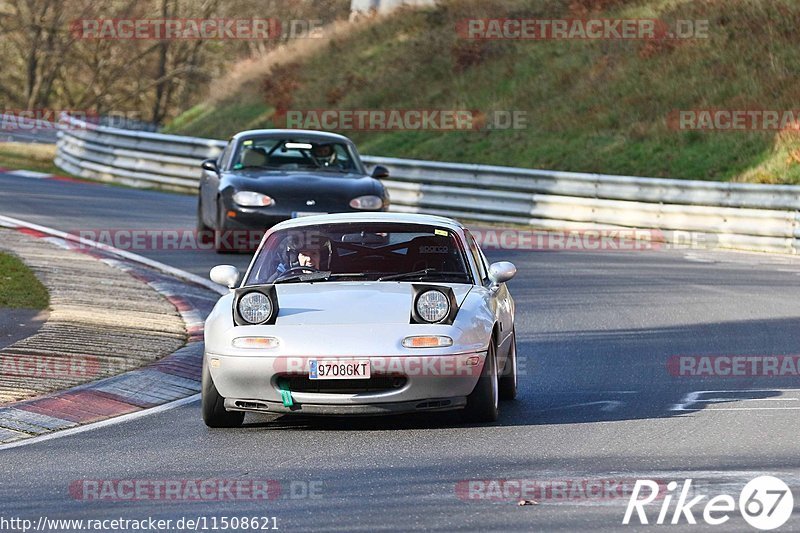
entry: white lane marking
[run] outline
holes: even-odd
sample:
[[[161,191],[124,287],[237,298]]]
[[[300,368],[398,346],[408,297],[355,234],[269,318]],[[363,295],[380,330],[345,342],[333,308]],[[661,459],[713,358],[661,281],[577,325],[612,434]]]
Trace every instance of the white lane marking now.
[[[592,390],[575,390],[577,391],[561,392],[550,392],[547,394],[558,395],[595,394],[638,394],[640,391],[618,390],[602,390],[598,391]]]
[[[696,411],[700,410],[713,411],[769,410],[800,410],[800,406],[782,407],[742,407],[734,408],[710,407],[706,409],[703,405],[692,406],[696,404],[717,403],[725,403],[751,401],[797,401],[798,398],[787,397],[771,398],[721,398],[717,397],[703,398],[703,395],[712,394],[753,393],[773,393],[780,392],[799,393],[800,389],[732,389],[725,390],[694,391],[686,394],[681,401],[670,408],[670,411]]]
[[[53,175],[51,174],[33,171],[27,170],[14,170],[5,172],[4,174],[13,176],[18,177],[30,178],[35,179],[44,179],[53,177]]]
[[[610,412],[622,406],[624,402],[613,400],[607,401],[599,401],[579,403],[563,406],[559,406],[538,410],[542,412],[580,407],[598,405],[603,405],[600,410],[606,412]]]
[[[10,217],[0,215],[0,226],[12,228],[27,228],[86,246],[98,249],[118,256],[131,261],[148,266],[165,274],[197,284],[223,295],[229,293],[228,289],[209,280],[196,275],[148,258],[101,243],[66,233],[61,231],[31,223]]]
[[[731,398],[710,398],[701,401],[710,403],[713,402],[751,402],[774,401],[779,401],[783,402],[788,401],[800,401],[800,398],[747,398],[743,399]]]
[[[748,411],[771,410],[800,410],[800,407],[752,407],[730,408],[721,408],[711,407],[705,410],[708,411]]]
[[[684,254],[684,259],[690,262],[703,263],[716,263],[717,261],[716,259],[712,259],[704,258],[691,254],[686,254],[685,256]]]
[[[196,401],[200,399],[201,395],[199,393],[194,395],[158,406],[104,420],[64,430],[54,432],[42,435],[0,445],[0,451],[20,447],[73,435],[122,423],[152,415],[173,409]]]

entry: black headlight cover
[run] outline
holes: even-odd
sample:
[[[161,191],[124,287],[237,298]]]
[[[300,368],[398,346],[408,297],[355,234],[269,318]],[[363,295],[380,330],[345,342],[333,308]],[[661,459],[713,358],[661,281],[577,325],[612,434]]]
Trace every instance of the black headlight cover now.
[[[454,292],[451,287],[425,284],[411,284],[413,289],[410,322],[414,324],[447,325],[452,325],[459,310],[456,298]],[[443,293],[448,300],[450,305],[449,313],[444,319],[438,322],[429,322],[423,319],[417,311],[417,303],[419,296],[431,290],[435,290]]]
[[[237,326],[262,325],[273,325],[278,315],[279,309],[276,287],[271,284],[248,286],[236,289],[233,301],[233,310],[234,324]],[[239,313],[239,303],[242,297],[252,292],[257,292],[265,295],[270,301],[272,308],[270,315],[265,321],[255,324],[246,321]]]

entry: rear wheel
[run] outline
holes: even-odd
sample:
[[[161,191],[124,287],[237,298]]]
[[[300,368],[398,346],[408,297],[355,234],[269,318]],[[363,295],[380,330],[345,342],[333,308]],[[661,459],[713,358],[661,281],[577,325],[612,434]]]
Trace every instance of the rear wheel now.
[[[517,384],[518,380],[517,367],[517,361],[516,338],[515,331],[512,331],[511,345],[509,350],[509,354],[499,380],[499,396],[501,400],[514,400],[517,395]]]
[[[498,419],[499,392],[495,339],[491,339],[482,371],[474,390],[468,397],[465,413],[467,419],[474,422],[492,422]]]
[[[218,393],[206,364],[204,360],[202,374],[202,394],[201,404],[203,420],[208,427],[215,428],[226,428],[241,427],[245,416],[245,412],[233,412],[227,411],[224,407],[224,403],[225,399]]]

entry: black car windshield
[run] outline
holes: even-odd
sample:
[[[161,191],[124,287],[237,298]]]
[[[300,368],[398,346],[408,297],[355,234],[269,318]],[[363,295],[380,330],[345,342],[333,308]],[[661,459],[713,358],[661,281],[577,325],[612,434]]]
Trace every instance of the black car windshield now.
[[[270,235],[256,258],[246,281],[247,285],[270,283],[337,281],[412,281],[472,283],[472,276],[465,257],[465,251],[458,236],[447,229],[417,224],[380,224],[348,223],[319,225],[281,230]]]
[[[358,171],[354,155],[347,144],[341,142],[297,139],[277,138],[273,137],[248,138],[240,143],[231,161],[230,168],[234,170],[253,168],[261,168],[288,171],[298,170],[305,171],[312,170],[344,173]]]

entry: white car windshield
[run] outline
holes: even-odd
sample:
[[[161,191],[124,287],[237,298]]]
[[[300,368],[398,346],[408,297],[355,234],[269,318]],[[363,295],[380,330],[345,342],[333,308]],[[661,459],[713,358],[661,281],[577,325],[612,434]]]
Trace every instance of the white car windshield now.
[[[375,224],[349,223],[319,225],[281,230],[270,235],[256,258],[246,281],[246,285],[306,281],[420,281],[469,283],[473,281],[460,238],[448,229],[412,224]]]

